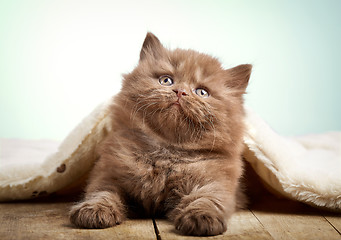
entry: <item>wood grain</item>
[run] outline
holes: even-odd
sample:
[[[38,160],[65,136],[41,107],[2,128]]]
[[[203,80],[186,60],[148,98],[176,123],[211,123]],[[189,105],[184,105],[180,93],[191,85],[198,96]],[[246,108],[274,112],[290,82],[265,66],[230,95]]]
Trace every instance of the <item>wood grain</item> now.
[[[262,224],[264,227],[271,235],[275,239],[297,239],[301,240],[306,239],[326,239],[330,240],[335,239],[341,239],[340,235],[330,223],[321,214],[319,210],[313,208],[294,201],[276,199],[273,197],[259,202],[256,206],[253,207],[252,211]]]
[[[186,239],[190,240],[199,239],[239,239],[244,240],[248,239],[252,240],[257,239],[263,240],[268,239],[273,239],[269,233],[265,230],[252,213],[248,210],[244,210],[236,213],[230,220],[228,226],[228,230],[222,235],[215,236],[209,237],[197,237],[185,236],[181,235],[175,230],[174,225],[170,222],[166,220],[156,220],[158,229],[162,240],[181,239]]]
[[[49,198],[38,201],[11,203],[0,203],[0,240],[13,240],[68,239],[72,240],[93,239],[99,240],[104,239],[154,239],[159,239],[163,240],[174,239],[197,239],[277,239],[341,239],[340,228],[341,230],[341,215],[324,212],[296,202],[282,199],[278,199],[270,195],[260,199],[259,202],[250,206],[250,210],[245,210],[238,212],[233,216],[228,225],[228,230],[223,235],[208,237],[186,237],[179,234],[175,229],[172,223],[167,220],[155,219],[155,228],[151,219],[136,219],[128,220],[118,226],[111,228],[98,230],[88,229],[77,229],[69,223],[68,216],[68,211],[73,202],[64,199],[54,200]],[[159,235],[155,234],[158,230]]]
[[[67,216],[69,207],[71,206],[71,203],[45,203],[41,202],[39,203],[12,203],[0,204],[0,217],[1,221],[0,230],[0,239],[5,240],[19,240],[23,239],[27,240],[52,239],[66,239],[70,240],[77,239],[107,239],[155,239],[155,235],[152,220],[129,220],[119,225],[112,228],[98,230],[78,229],[71,225],[70,224]]]

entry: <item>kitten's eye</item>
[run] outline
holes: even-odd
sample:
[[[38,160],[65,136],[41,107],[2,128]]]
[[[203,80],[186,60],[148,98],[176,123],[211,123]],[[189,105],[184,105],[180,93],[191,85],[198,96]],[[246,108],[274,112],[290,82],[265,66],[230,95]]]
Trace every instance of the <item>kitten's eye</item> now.
[[[209,97],[209,94],[207,90],[200,88],[199,88],[195,90],[195,93],[199,96],[205,98]]]
[[[159,79],[159,83],[162,85],[166,86],[170,86],[173,85],[173,79],[171,77],[167,76],[161,76]]]

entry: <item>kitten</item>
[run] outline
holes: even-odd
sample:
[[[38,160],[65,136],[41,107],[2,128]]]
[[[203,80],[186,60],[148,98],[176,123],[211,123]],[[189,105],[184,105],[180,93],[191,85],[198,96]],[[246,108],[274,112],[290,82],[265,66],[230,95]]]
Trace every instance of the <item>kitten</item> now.
[[[251,65],[241,65],[225,71],[215,58],[190,50],[177,49],[172,51],[164,48],[156,36],[148,32],[141,50],[139,64],[130,74],[125,75],[121,92],[114,98],[111,108],[112,130],[98,149],[100,157],[91,173],[84,200],[73,207],[70,213],[70,221],[77,226],[85,228],[107,228],[121,223],[127,216],[128,206],[132,201],[151,215],[164,214],[173,222],[177,230],[186,235],[213,235],[222,234],[227,228],[227,221],[242,199],[237,199],[240,177],[242,173],[242,163],[241,158],[243,129],[243,97],[251,72]]]

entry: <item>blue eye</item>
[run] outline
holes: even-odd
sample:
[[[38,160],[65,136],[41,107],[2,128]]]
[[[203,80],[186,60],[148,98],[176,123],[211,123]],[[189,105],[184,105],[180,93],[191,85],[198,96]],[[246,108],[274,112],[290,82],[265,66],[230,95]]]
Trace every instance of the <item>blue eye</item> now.
[[[159,83],[162,85],[166,86],[170,86],[173,85],[173,79],[171,77],[167,76],[161,76],[159,79]]]
[[[199,88],[195,90],[195,93],[199,96],[205,98],[209,97],[209,94],[207,90],[200,88]]]

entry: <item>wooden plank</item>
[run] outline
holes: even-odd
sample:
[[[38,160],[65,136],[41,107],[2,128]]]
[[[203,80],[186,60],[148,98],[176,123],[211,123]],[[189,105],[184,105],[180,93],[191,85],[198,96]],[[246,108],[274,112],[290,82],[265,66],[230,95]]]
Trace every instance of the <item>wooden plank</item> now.
[[[90,229],[78,229],[70,224],[67,214],[72,203],[59,202],[55,203],[34,202],[32,203],[1,203],[0,206],[0,239],[5,240],[19,240],[23,239],[27,240],[52,239],[67,239],[71,240],[86,239],[140,239],[156,239],[152,220],[147,219],[143,220],[128,220],[121,224],[112,228],[98,230]]]
[[[185,237],[179,234],[175,229],[172,223],[166,220],[156,220],[156,225],[159,231],[162,240],[169,239],[285,239],[340,239],[341,220],[341,216],[323,212],[296,202],[285,200],[279,200],[273,197],[267,197],[251,207],[252,212],[246,210],[238,212],[233,216],[229,223],[227,232],[222,235],[217,236],[200,238],[196,237]],[[112,228],[100,230],[92,230],[78,229],[70,224],[67,215],[72,202],[58,201],[49,201],[43,200],[39,202],[0,203],[0,239],[6,240],[35,239],[100,239],[156,239],[156,236],[152,220],[147,219],[141,220],[129,220],[118,226]]]
[[[254,206],[253,205],[252,211],[262,224],[264,227],[271,235],[275,239],[327,239],[340,239],[340,235],[328,222],[324,217],[320,215],[320,211],[300,203],[283,199],[281,200],[271,197],[270,198],[264,199]]]
[[[175,239],[173,240],[182,239],[192,240],[205,239],[239,239],[244,240],[248,239],[252,240],[257,239],[273,239],[269,233],[265,231],[263,227],[249,210],[245,210],[235,213],[229,222],[228,230],[222,235],[207,237],[200,237],[184,236],[179,234],[175,229],[174,225],[170,221],[157,219],[156,223],[162,240]]]

